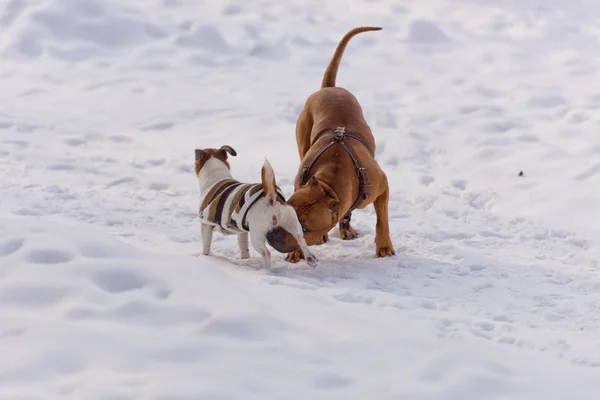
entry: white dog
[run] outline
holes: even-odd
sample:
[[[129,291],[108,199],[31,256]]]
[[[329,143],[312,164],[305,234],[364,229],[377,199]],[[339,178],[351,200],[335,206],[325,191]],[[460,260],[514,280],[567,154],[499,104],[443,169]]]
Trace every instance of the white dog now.
[[[293,235],[303,252],[308,265],[316,267],[318,260],[309,249],[303,237],[303,232],[294,208],[287,204],[283,195],[276,184],[275,175],[271,165],[266,159],[261,172],[262,183],[246,184],[235,180],[231,174],[227,155],[237,156],[235,150],[229,146],[223,146],[219,149],[195,149],[195,170],[200,186],[200,205],[199,212],[203,245],[203,255],[210,255],[213,230],[228,234],[237,234],[238,242],[242,259],[249,259],[248,234],[253,247],[263,257],[263,265],[267,268],[271,266],[271,254],[266,245],[266,234],[276,228],[283,228]]]

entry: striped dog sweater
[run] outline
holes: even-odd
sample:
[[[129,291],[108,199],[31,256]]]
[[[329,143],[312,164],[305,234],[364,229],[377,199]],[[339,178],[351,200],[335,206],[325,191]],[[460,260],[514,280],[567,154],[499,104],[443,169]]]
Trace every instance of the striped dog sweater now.
[[[226,178],[215,183],[200,200],[199,216],[202,223],[211,225],[220,229],[222,233],[233,234],[245,232],[249,231],[247,216],[250,209],[263,195],[264,190],[262,184],[258,183],[254,184],[245,184],[230,178]],[[277,187],[277,196],[285,202],[285,198],[279,187]]]

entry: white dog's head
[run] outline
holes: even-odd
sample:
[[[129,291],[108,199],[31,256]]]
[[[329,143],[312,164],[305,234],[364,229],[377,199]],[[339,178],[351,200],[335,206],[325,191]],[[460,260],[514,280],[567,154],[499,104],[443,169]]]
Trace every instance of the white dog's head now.
[[[202,149],[195,149],[195,171],[196,175],[198,175],[208,160],[212,158],[222,161],[227,168],[230,169],[230,166],[228,162],[228,154],[236,157],[237,153],[232,147],[224,144],[221,148],[217,149],[212,148]]]

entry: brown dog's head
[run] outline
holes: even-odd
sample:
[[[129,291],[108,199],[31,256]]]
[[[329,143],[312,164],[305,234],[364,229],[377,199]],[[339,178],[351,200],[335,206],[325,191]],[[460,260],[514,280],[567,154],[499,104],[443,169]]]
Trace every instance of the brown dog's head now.
[[[209,159],[213,157],[218,159],[224,162],[228,169],[230,166],[227,160],[228,156],[228,153],[233,156],[237,156],[237,153],[231,146],[225,145],[218,149],[209,148],[205,149],[195,149],[195,172],[197,176],[204,165]]]
[[[303,235],[308,246],[310,246],[320,242],[325,234],[339,222],[340,204],[337,196],[330,187],[313,176],[307,183],[294,192],[286,202],[295,209],[299,221],[303,229]],[[284,230],[275,230],[268,235],[267,239],[270,245],[278,251],[283,252],[289,252],[298,248],[297,242],[290,233]]]

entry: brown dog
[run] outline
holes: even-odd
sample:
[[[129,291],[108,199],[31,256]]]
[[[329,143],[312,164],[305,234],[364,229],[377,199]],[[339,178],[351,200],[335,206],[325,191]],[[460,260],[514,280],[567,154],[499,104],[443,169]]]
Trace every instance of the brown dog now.
[[[358,27],[349,31],[340,41],[323,77],[321,89],[309,96],[297,121],[296,136],[301,163],[295,182],[295,191],[288,202],[296,211],[304,233],[305,240],[309,246],[328,241],[328,232],[339,223],[340,238],[347,240],[353,239],[358,235],[350,225],[351,213],[354,209],[362,209],[373,203],[376,211],[376,256],[381,257],[394,255],[395,251],[389,235],[388,212],[389,189],[386,175],[375,160],[375,142],[370,128],[366,122],[361,108],[355,96],[345,89],[334,86],[339,64],[345,49],[351,38],[361,32],[382,30],[378,27]],[[296,263],[304,256],[292,235],[282,229],[271,232],[268,238],[269,243],[280,252],[289,252],[285,260]]]

